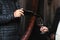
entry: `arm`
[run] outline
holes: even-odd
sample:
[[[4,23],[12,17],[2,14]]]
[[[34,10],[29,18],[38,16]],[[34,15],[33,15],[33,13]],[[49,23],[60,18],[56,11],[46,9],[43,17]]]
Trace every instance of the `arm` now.
[[[10,22],[10,21],[15,19],[16,17],[20,17],[23,13],[22,14],[23,9],[18,9],[14,11],[10,11],[16,9],[14,8],[12,9],[8,6],[10,5],[11,7],[13,7],[15,6],[16,5],[12,2],[11,3],[11,5],[9,3],[9,5],[7,3],[6,6],[4,5],[3,1],[0,1],[0,24],[6,23]],[[11,6],[12,5],[15,5],[14,6]]]
[[[9,22],[11,20],[14,18],[13,14],[3,14],[1,15],[0,16],[0,24]]]
[[[7,9],[5,7],[2,1],[0,2],[0,24],[9,22],[11,20],[15,17],[13,16],[13,12],[10,12],[10,13],[9,12],[6,12]],[[7,7],[8,8],[8,7]],[[8,13],[8,14],[7,13]]]
[[[56,12],[53,22],[51,29],[51,31],[49,32],[51,32],[50,36],[52,40],[56,39],[55,38],[56,31],[57,29],[58,23],[60,19],[60,9],[59,7],[56,11]]]
[[[58,23],[60,19],[60,8],[57,8],[56,13],[54,19],[52,26],[51,30],[52,28],[51,32],[55,34],[56,32],[56,28],[57,30]]]
[[[14,12],[10,14],[9,13],[7,14],[3,14],[3,12],[0,16],[0,24],[5,23],[7,23],[14,19],[14,18],[21,17],[21,15],[25,15],[22,13],[24,12],[22,8],[20,9],[18,9]]]

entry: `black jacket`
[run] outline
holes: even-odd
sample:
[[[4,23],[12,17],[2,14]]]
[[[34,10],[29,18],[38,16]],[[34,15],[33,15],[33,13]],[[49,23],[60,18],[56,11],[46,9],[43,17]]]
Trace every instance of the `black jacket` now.
[[[20,36],[19,38],[18,32],[19,26],[18,28],[19,22],[18,18],[14,18],[13,13],[16,9],[16,7],[14,3],[15,2],[13,2],[10,0],[0,0],[0,40],[19,40]]]
[[[58,23],[60,19],[60,8],[57,8],[56,11],[55,16],[53,22],[51,29],[51,32],[55,34],[57,29]]]
[[[15,22],[12,20],[14,20],[13,12],[14,12],[16,8],[15,7],[14,3],[10,1],[0,1],[0,24],[3,24],[1,25],[6,24],[12,21],[14,22],[11,23]]]
[[[39,16],[36,17],[36,23],[35,21],[34,28],[33,29],[30,37],[29,40],[48,40],[47,37],[49,37],[49,32],[47,32],[43,34],[42,35],[40,29],[41,25],[39,24],[43,24],[43,26],[46,26],[44,23],[43,19]],[[50,27],[48,25],[47,27],[50,29]]]

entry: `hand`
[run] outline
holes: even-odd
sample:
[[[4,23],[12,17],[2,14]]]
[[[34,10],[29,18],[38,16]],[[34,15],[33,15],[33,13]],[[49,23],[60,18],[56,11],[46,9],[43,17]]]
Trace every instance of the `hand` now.
[[[41,26],[40,31],[43,33],[48,32],[48,28],[45,26]]]
[[[19,9],[14,12],[14,17],[22,17],[20,16],[25,14],[23,14],[24,12],[22,7],[21,9]]]

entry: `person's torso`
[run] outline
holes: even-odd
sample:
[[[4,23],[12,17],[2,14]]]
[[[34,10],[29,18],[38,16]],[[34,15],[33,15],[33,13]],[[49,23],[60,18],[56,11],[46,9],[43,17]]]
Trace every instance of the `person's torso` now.
[[[0,0],[0,15],[4,14],[3,15],[13,14],[16,9],[16,5],[13,3],[15,2],[13,2],[10,0],[11,1],[7,0],[9,1],[5,0]],[[14,19],[9,22],[10,23],[4,24],[7,25],[16,25],[18,23],[18,19]]]

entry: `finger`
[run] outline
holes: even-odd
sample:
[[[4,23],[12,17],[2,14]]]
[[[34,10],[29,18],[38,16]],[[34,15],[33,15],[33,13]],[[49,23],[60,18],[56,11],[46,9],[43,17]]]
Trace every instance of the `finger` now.
[[[41,31],[44,29],[41,27],[40,30]]]
[[[24,11],[22,10],[20,10],[18,11],[24,13]]]
[[[22,11],[23,11],[23,8],[17,10]]]
[[[19,9],[20,12],[25,12],[23,10]]]
[[[47,29],[43,29],[42,27],[41,31],[45,31],[44,32],[49,30]]]
[[[49,31],[46,29],[42,31],[47,32]]]
[[[39,30],[42,32],[44,32],[44,30],[42,29]]]
[[[24,11],[20,11],[18,12],[24,13]]]
[[[43,29],[49,29],[47,27],[43,27]]]
[[[42,32],[44,29],[43,25],[40,29],[41,29]]]
[[[20,14],[24,16],[24,14],[22,13]]]
[[[46,29],[43,27],[41,27],[42,32],[44,30]]]
[[[42,31],[47,32],[49,30],[44,30]]]

